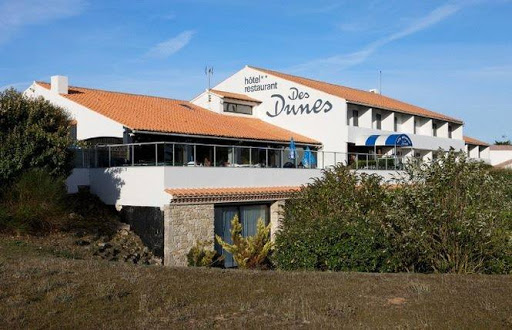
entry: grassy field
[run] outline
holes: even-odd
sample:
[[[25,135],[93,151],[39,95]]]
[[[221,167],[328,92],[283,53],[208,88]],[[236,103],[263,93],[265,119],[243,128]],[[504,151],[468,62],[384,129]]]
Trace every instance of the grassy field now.
[[[58,244],[59,239],[15,238],[0,236],[0,328],[204,328],[208,327],[255,328],[424,328],[512,328],[512,276],[385,274],[256,271],[166,268],[159,266],[137,266],[124,263],[92,259]]]

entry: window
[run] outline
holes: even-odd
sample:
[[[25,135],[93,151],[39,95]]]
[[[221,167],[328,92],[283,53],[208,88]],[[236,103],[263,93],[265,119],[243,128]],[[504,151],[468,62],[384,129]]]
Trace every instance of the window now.
[[[448,125],[448,138],[452,138],[453,129],[452,125]]]
[[[238,216],[240,222],[242,226],[242,235],[245,237],[255,235],[257,230],[257,223],[260,218],[264,221],[265,225],[268,225],[269,221],[269,206],[264,204],[255,204],[251,205],[229,206],[216,206],[214,216],[214,230],[215,234],[220,236],[226,242],[231,243],[231,222],[234,216]],[[218,253],[224,256],[224,267],[234,267],[236,265],[231,254],[223,250],[221,246],[215,241],[215,248]]]
[[[72,124],[71,123],[70,130],[70,134],[71,138],[73,141],[77,141],[77,126],[76,122]]]
[[[394,118],[394,131],[397,132],[398,130],[398,118],[396,115]]]
[[[432,126],[432,134],[435,138],[437,135],[437,123],[433,123]]]
[[[224,102],[224,112],[230,112],[244,114],[252,115],[252,106],[239,104]]]
[[[357,127],[358,125],[358,119],[359,115],[357,110],[353,110],[352,113],[352,122],[353,126]]]
[[[414,134],[418,134],[418,130],[419,124],[417,119],[414,119],[414,123],[413,132]]]
[[[375,128],[380,130],[381,129],[382,119],[382,115],[377,113],[376,115],[375,113]]]

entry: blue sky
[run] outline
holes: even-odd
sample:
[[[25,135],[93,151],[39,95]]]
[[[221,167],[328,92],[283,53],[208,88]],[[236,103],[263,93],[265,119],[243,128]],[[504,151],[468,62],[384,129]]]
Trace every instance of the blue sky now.
[[[466,122],[465,134],[491,142],[503,135],[512,138],[512,0],[418,1],[276,1],[245,1],[241,0],[189,1],[0,0],[0,90],[10,86],[23,90],[34,80],[48,80],[52,74],[68,75],[73,85],[163,96],[188,100],[206,88],[205,65],[214,66],[213,82],[221,81],[247,64],[267,68],[367,90],[378,87],[378,72],[382,69],[382,92],[386,95],[462,119]]]

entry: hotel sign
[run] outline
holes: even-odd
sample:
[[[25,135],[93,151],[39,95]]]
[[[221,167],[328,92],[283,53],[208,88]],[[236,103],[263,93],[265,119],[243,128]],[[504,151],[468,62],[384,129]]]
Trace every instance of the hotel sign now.
[[[270,96],[275,100],[274,108],[272,112],[267,111],[266,114],[270,117],[276,117],[283,114],[288,115],[316,114],[329,112],[333,107],[329,101],[319,98],[312,102],[311,102],[309,93],[300,91],[297,87],[291,87],[287,98],[280,94],[274,94]]]

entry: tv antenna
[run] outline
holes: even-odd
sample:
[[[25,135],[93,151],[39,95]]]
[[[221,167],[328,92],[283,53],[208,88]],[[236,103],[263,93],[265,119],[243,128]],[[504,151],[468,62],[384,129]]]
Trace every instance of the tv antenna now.
[[[210,67],[206,66],[205,69],[205,75],[207,76],[208,84],[208,90],[212,89],[211,88],[211,77],[213,74],[213,67]]]
[[[383,71],[379,70],[379,92],[382,96],[383,93],[382,92],[382,72]]]

